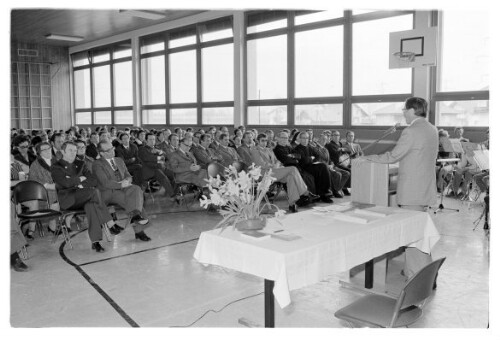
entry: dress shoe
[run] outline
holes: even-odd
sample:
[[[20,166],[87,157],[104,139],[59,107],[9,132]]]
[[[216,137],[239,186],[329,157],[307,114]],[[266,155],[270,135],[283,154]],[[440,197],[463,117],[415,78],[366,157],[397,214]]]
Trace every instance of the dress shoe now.
[[[311,203],[311,200],[306,196],[301,196],[295,203],[297,206],[302,207],[303,207]]]
[[[149,221],[147,218],[143,218],[140,214],[136,214],[131,218],[130,223],[135,224],[133,223],[137,223],[141,225],[144,225],[150,222]]]
[[[351,195],[348,189],[347,188],[343,188],[342,191],[345,196],[349,196]]]
[[[105,250],[100,244],[99,242],[93,242],[92,245],[92,249],[96,250],[96,252],[104,252]]]
[[[294,213],[298,212],[298,209],[296,204],[291,204],[293,205],[289,205],[289,211],[290,213]]]
[[[309,196],[309,198],[312,202],[316,201],[320,199],[320,196],[318,195],[312,194],[314,193],[309,193],[308,198]]]
[[[341,191],[334,191],[333,194],[334,197],[337,198],[343,198],[344,196]]]
[[[117,235],[121,233],[120,227],[119,229],[115,223],[113,226],[109,228],[109,231],[112,233],[110,234]]]
[[[14,270],[18,272],[24,272],[28,270],[28,266],[18,257],[16,259],[11,265]]]
[[[150,241],[151,239],[151,238],[147,236],[144,232],[145,231],[142,231],[138,233],[135,233],[135,239],[138,239],[142,241]]]
[[[323,195],[323,196],[320,197],[320,200],[325,203],[333,203],[333,200],[330,198]]]

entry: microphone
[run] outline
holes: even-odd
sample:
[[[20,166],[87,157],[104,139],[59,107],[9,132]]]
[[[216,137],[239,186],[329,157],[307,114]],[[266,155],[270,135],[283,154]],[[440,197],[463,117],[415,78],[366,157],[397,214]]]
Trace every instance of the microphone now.
[[[402,125],[399,123],[397,123],[389,129],[385,131],[383,135],[379,138],[373,142],[361,149],[364,151],[375,144],[382,140],[384,138],[393,133],[397,131],[397,127],[398,128]]]

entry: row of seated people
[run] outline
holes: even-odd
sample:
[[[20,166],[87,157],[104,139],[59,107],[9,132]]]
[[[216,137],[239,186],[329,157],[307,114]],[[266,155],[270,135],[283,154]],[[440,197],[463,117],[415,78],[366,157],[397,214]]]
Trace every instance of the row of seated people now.
[[[481,170],[475,162],[471,162],[467,157],[465,152],[461,153],[447,152],[443,150],[443,140],[449,138],[449,133],[445,130],[440,129],[438,133],[439,135],[439,146],[438,159],[460,159],[456,162],[452,162],[436,164],[437,182],[437,188],[438,192],[442,192],[450,184],[450,190],[448,195],[454,197],[464,197],[469,192],[472,182],[476,184],[480,192],[487,192],[489,188],[489,170]],[[469,142],[469,139],[463,137],[463,128],[457,127],[454,131],[455,137],[461,142]],[[489,128],[487,131],[487,139],[479,145],[489,151]]]

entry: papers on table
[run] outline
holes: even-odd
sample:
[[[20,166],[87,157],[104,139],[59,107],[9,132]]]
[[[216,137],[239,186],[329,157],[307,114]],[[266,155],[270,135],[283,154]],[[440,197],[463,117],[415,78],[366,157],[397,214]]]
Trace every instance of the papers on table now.
[[[365,204],[353,202],[348,202],[343,204],[332,205],[324,207],[313,207],[313,209],[317,215],[325,215],[343,221],[362,224],[370,223],[390,215],[393,213],[390,209],[379,209],[382,207],[377,207],[371,204]]]
[[[247,230],[249,231],[244,231],[240,233],[241,237],[249,239],[257,240],[261,240],[268,239],[272,236],[270,234],[264,233],[260,231],[254,230]]]

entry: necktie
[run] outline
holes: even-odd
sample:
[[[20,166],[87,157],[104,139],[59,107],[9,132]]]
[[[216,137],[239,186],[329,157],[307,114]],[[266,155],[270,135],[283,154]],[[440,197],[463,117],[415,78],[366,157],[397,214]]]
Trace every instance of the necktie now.
[[[115,163],[113,158],[112,157],[110,161],[111,165],[112,168],[114,172],[115,171],[117,170],[117,167]]]

